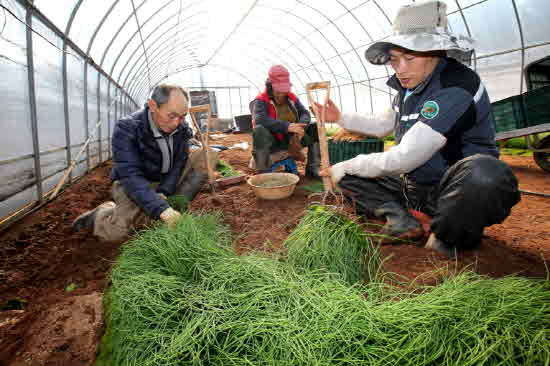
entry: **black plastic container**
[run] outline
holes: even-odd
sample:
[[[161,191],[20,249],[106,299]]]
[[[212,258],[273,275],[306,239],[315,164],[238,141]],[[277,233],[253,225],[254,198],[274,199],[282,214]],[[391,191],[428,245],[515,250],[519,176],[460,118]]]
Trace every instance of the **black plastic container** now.
[[[247,132],[252,131],[252,118],[251,114],[246,114],[244,115],[234,116],[235,123],[238,131],[243,132]]]

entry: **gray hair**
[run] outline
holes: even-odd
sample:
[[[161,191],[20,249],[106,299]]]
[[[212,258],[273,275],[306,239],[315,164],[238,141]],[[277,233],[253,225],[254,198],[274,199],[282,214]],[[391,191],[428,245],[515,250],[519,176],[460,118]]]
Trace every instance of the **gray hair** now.
[[[189,97],[188,92],[183,89],[182,87],[174,85],[164,84],[159,84],[151,91],[150,99],[154,101],[157,105],[159,107],[162,105],[167,103],[172,92],[172,91],[177,90],[181,91],[187,101],[189,101]]]

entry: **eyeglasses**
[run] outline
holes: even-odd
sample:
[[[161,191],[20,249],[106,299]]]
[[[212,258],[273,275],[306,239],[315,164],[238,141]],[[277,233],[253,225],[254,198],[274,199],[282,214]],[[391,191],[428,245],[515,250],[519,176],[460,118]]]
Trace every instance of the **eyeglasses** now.
[[[185,119],[188,113],[180,114],[182,115],[172,112],[166,115],[167,118],[171,120],[181,120]]]

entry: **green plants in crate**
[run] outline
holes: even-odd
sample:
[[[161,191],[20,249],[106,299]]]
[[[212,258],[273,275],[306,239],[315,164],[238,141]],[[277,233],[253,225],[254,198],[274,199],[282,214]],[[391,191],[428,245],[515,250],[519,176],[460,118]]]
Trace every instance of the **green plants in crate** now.
[[[370,139],[355,141],[335,141],[331,139],[328,140],[328,146],[330,158],[330,163],[331,165],[354,158],[358,155],[384,151],[384,140],[373,138],[368,138]]]

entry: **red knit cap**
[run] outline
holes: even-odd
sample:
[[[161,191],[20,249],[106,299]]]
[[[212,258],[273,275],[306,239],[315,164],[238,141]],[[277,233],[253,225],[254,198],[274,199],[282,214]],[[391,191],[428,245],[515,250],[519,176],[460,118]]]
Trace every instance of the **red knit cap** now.
[[[288,93],[292,85],[290,82],[288,69],[281,65],[274,65],[269,69],[268,78],[272,84],[273,90],[277,92]]]

